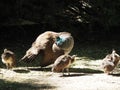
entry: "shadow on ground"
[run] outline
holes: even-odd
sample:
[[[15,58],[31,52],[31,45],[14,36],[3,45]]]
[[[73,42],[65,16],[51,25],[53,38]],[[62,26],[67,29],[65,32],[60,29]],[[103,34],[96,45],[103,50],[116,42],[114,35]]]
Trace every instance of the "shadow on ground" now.
[[[88,68],[70,68],[70,70],[69,68],[70,72],[77,73],[102,73],[104,72],[100,70],[96,70]],[[41,71],[51,71],[51,68],[43,68],[39,67],[37,68],[31,67],[27,69],[30,69],[28,70]]]
[[[14,72],[19,73],[29,73],[30,71],[31,70],[21,69],[17,69],[13,70]]]
[[[54,86],[52,86],[48,84],[41,84],[37,85],[35,84],[25,83],[11,82],[3,80],[0,79],[0,90],[42,90],[40,89],[44,90],[53,89],[56,87]]]
[[[110,74],[110,75],[118,77],[120,76],[120,73],[115,73],[117,74]]]

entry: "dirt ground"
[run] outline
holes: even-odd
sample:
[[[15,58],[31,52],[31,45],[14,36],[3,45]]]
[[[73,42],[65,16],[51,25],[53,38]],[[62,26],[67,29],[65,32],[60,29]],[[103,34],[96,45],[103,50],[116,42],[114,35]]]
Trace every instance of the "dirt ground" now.
[[[92,63],[86,66],[84,64],[81,62],[84,66],[79,67],[75,66],[71,68],[70,69],[70,75],[66,75],[68,74],[66,72],[64,76],[63,77],[62,73],[52,73],[50,67],[45,68],[35,67],[20,67],[16,68],[13,70],[8,70],[1,68],[0,71],[0,80],[3,80],[9,82],[18,83],[17,90],[118,90],[120,89],[120,75],[119,73],[115,73],[112,75],[107,75],[102,72],[101,71],[99,68],[96,68],[96,70],[93,69],[98,66],[94,66],[94,62],[90,62]],[[95,67],[90,68],[88,67],[87,66],[90,66],[91,64]],[[12,87],[10,88],[14,87],[12,85],[7,88]],[[17,89],[7,89],[10,90],[15,90]],[[98,64],[95,61],[96,65]],[[97,62],[99,62],[98,60]],[[16,83],[15,85],[17,85]]]

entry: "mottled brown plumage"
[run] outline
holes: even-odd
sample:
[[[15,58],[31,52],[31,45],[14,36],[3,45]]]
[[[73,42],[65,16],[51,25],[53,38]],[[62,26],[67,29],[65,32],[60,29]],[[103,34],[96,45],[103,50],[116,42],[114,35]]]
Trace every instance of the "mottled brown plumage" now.
[[[58,57],[54,63],[52,68],[52,72],[61,72],[62,71],[64,75],[64,69],[68,69],[67,70],[69,74],[69,68],[70,66],[75,60],[76,55],[71,56],[69,55],[62,55]]]
[[[104,73],[111,74],[109,73],[113,73],[112,72],[117,65],[120,59],[120,57],[115,51],[114,49],[111,54],[109,54],[103,59],[102,63],[102,67],[104,71]]]
[[[70,53],[71,49],[72,50],[74,43],[74,41],[70,33],[66,32],[59,32],[47,31],[39,35],[35,41],[33,43],[30,49],[27,50],[25,55],[24,56],[21,60],[24,61],[28,62],[33,61],[37,58],[37,60],[39,60],[40,64],[39,62],[40,66],[42,66],[43,67],[51,64],[54,63],[54,62],[59,56],[68,53],[66,54]],[[60,36],[62,35],[67,36],[67,39],[66,37],[64,41],[66,42],[61,43],[64,45],[60,46],[57,46],[56,42],[56,38]],[[70,43],[67,44],[68,40]]]
[[[11,51],[7,49],[4,49],[4,51],[1,56],[2,61],[5,65],[6,64],[7,69],[13,69],[11,68],[15,67],[16,63],[15,58],[15,54]]]

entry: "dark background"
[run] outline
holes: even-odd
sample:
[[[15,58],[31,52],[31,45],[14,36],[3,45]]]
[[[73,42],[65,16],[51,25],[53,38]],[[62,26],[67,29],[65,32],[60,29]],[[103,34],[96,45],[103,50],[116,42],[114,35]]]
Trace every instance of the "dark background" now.
[[[1,0],[0,3],[0,22],[1,28],[0,26],[1,34],[0,32],[1,40],[3,38],[8,40],[15,36],[16,38],[13,39],[18,39],[19,37],[19,40],[25,37],[28,38],[28,37],[33,39],[35,35],[36,36],[45,31],[51,30],[52,31],[68,31],[72,33],[75,38],[79,41],[84,40],[108,39],[109,40],[115,38],[115,39],[119,39],[119,34],[120,14],[120,1],[118,0],[112,1],[114,0],[49,0],[51,1],[43,0],[9,0]]]
[[[4,48],[8,48],[13,50],[14,51],[18,50],[19,51],[25,51],[31,46],[32,42],[36,39],[38,35],[46,31],[58,31],[56,32],[62,31],[66,31],[70,32],[73,36],[75,40],[75,45],[78,46],[83,44],[86,45],[100,45],[101,43],[105,43],[111,45],[110,50],[113,48],[117,48],[115,47],[111,47],[115,44],[117,46],[118,51],[119,51],[119,47],[120,43],[119,44],[120,38],[119,32],[120,22],[120,0],[0,0],[0,47],[1,51],[0,52],[2,52]],[[22,52],[21,57],[23,54]]]

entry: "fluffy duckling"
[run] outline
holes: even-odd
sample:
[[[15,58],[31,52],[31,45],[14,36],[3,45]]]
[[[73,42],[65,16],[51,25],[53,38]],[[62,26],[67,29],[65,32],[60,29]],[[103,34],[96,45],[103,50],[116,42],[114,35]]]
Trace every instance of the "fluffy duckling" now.
[[[104,73],[109,74],[111,74],[114,69],[117,65],[120,59],[120,57],[116,52],[114,49],[111,54],[109,54],[104,58],[102,62],[102,66]]]
[[[11,51],[7,49],[4,49],[4,51],[1,56],[2,61],[5,65],[6,64],[7,69],[13,69],[11,68],[15,67],[16,64],[15,59],[15,54]]]
[[[69,55],[62,55],[58,57],[54,63],[52,68],[52,72],[61,72],[62,70],[64,76],[64,70],[65,68],[70,76],[69,69],[70,66],[75,60],[76,55],[71,56]]]

